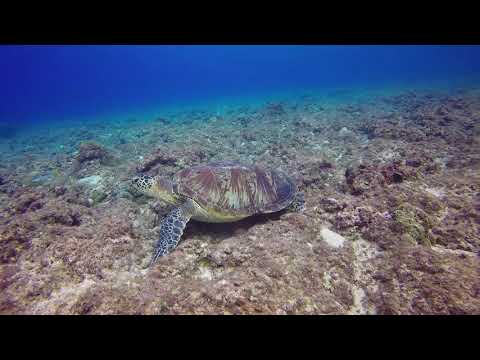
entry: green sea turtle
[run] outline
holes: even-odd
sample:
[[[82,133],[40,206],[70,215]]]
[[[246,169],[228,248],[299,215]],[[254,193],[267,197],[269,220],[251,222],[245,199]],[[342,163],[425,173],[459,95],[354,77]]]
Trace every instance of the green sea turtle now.
[[[286,208],[292,211],[302,211],[304,207],[303,193],[299,192],[295,183],[290,177],[278,170],[270,170],[255,166],[249,166],[236,162],[217,162],[187,168],[175,174],[173,181],[158,177],[142,176],[132,179],[132,186],[139,192],[162,200],[175,206],[171,212],[162,220],[160,227],[160,237],[156,245],[150,265],[154,263],[159,257],[167,254],[176,247],[182,235],[187,222],[191,219],[203,222],[219,223],[232,222],[240,220],[255,214],[262,214],[276,212]]]

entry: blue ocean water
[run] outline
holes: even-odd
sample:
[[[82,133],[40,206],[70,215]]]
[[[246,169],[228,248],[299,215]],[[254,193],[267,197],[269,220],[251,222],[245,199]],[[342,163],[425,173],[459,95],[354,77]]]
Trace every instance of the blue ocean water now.
[[[440,83],[444,84],[477,82],[480,74],[480,46],[428,46],[424,45],[406,46],[313,46],[261,46],[217,45],[173,46],[83,45],[61,46],[13,46],[2,45],[0,49],[0,123],[41,123],[113,116],[130,116],[181,104],[235,101],[273,96],[283,92],[292,92],[314,89],[318,91],[345,88],[366,90],[376,88]]]

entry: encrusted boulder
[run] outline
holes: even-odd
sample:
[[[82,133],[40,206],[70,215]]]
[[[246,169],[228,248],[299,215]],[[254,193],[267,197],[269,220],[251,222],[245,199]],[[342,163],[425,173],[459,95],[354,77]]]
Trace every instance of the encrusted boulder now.
[[[84,142],[80,144],[79,149],[73,160],[73,168],[74,172],[78,171],[88,163],[91,162],[97,161],[104,166],[113,160],[113,155],[103,146],[95,142],[90,141],[88,142]]]

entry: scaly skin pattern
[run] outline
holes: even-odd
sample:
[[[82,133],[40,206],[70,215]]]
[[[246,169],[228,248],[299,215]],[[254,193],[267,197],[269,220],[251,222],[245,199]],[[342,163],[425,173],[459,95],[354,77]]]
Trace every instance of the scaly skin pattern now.
[[[137,177],[132,180],[132,185],[140,192],[148,192],[149,189],[153,187],[154,182],[154,178],[146,176],[140,176],[142,177]]]
[[[160,236],[154,250],[154,254],[149,265],[150,267],[158,258],[167,254],[177,246],[180,240],[187,223],[190,219],[190,215],[186,208],[181,206],[172,210],[162,221],[160,227]]]
[[[290,205],[286,207],[287,210],[291,212],[295,212],[302,213],[305,209],[305,204],[304,193],[300,192],[297,192],[294,197],[293,201]]]
[[[166,255],[172,251],[178,244],[188,221],[192,218],[198,221],[215,222],[231,222],[239,220],[241,218],[234,218],[220,214],[205,210],[192,200],[188,199],[183,204],[178,207],[173,209],[162,221],[160,225],[160,230],[159,239],[154,248],[154,254],[149,265],[150,266],[156,262],[159,257]],[[244,218],[245,216],[240,217]]]

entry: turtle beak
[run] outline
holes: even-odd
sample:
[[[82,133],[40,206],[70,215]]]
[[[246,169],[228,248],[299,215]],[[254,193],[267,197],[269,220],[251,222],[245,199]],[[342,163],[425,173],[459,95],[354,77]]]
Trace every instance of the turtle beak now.
[[[139,184],[140,178],[138,177],[136,177],[132,179],[131,180],[129,183],[130,187],[136,190],[137,191],[139,191]]]
[[[140,178],[139,177],[135,177],[131,180],[131,184],[134,185],[138,185],[138,183],[140,180]]]

